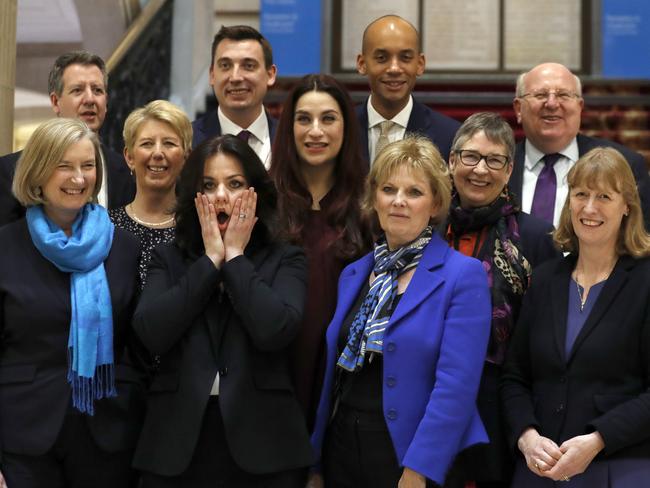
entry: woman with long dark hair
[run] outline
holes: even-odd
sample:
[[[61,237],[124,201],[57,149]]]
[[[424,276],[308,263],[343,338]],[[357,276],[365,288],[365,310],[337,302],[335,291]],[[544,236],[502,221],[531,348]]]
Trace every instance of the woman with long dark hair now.
[[[322,381],[324,362],[324,343],[325,331],[336,307],[336,286],[339,275],[344,266],[359,257],[370,248],[371,238],[363,223],[358,199],[362,192],[367,166],[360,154],[358,126],[351,101],[345,90],[333,77],[313,74],[302,78],[291,91],[284,105],[273,146],[271,172],[279,193],[278,207],[279,211],[278,232],[280,236],[305,248],[309,268],[308,291],[303,326],[292,346],[292,372],[297,395],[306,414],[308,425],[312,425]]]
[[[287,347],[297,333],[302,317],[306,287],[306,262],[301,249],[274,241],[271,231],[275,220],[276,191],[257,155],[244,141],[230,135],[209,139],[193,150],[181,173],[176,214],[176,242],[159,247],[154,251],[146,284],[134,320],[134,329],[151,353],[160,356],[160,365],[152,380],[143,430],[133,464],[143,471],[144,488],[233,486],[242,487],[299,487],[312,457],[307,430],[290,382]]]

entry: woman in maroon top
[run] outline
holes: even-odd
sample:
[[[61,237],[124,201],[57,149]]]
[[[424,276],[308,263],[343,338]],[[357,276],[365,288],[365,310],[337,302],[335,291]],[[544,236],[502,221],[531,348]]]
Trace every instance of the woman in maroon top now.
[[[336,290],[339,274],[345,265],[361,256],[370,249],[371,236],[363,223],[358,198],[362,193],[367,167],[360,154],[358,127],[351,100],[343,87],[332,77],[325,75],[306,75],[295,86],[285,102],[272,148],[271,175],[278,189],[279,235],[293,243],[303,246],[307,255],[309,268],[308,295],[301,331],[292,345],[291,361],[296,394],[304,409],[308,427],[312,427],[323,377],[325,332],[336,306]]]

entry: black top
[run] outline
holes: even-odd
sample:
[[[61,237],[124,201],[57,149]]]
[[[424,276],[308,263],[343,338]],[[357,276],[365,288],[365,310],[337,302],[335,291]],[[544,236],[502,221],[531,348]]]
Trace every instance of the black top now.
[[[353,409],[380,414],[383,412],[382,395],[383,362],[381,354],[366,355],[364,366],[356,372],[349,372],[339,368],[340,380],[340,387],[339,394],[341,404]],[[350,328],[369,290],[369,285],[367,281],[360,292],[354,305],[349,311],[342,324],[338,340],[339,355],[344,348],[347,342]],[[403,294],[397,294],[388,315],[391,315],[396,308]]]
[[[140,242],[141,253],[139,258],[138,271],[139,288],[142,290],[146,282],[147,271],[153,250],[159,245],[171,242],[174,238],[175,227],[163,228],[158,229],[147,227],[138,223],[128,216],[124,206],[120,208],[109,210],[109,216],[116,227],[121,228],[133,234]]]

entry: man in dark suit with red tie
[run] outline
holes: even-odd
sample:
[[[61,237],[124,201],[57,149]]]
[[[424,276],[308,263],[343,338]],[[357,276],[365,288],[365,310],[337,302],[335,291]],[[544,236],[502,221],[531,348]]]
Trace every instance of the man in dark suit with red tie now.
[[[93,132],[99,132],[107,112],[107,77],[104,61],[97,55],[84,51],[72,51],[59,56],[54,63],[48,79],[48,90],[53,111],[58,117],[77,118],[83,120]],[[98,197],[99,203],[108,208],[116,208],[125,205],[133,200],[135,193],[135,185],[122,155],[102,144],[101,148],[105,171],[102,185]],[[11,188],[15,166],[22,152],[20,151],[0,157],[0,226],[19,219],[24,215],[25,210],[13,196]]]
[[[518,122],[522,124],[526,138],[516,146],[514,166],[509,185],[519,198],[523,211],[540,217],[557,225],[561,210],[568,192],[566,175],[577,159],[593,148],[600,146],[613,147],[623,154],[630,166],[636,179],[647,229],[650,217],[650,179],[643,156],[619,144],[606,140],[589,137],[579,133],[584,102],[579,78],[563,65],[555,63],[543,63],[520,75],[517,81],[516,96],[513,103]]]
[[[360,74],[368,77],[371,93],[367,101],[358,106],[356,111],[362,136],[361,143],[366,159],[372,163],[380,149],[388,143],[403,139],[406,133],[418,133],[427,137],[438,147],[444,159],[448,160],[450,148],[456,131],[460,126],[459,122],[430,108],[415,100],[412,94],[417,77],[424,73],[425,65],[425,56],[420,50],[419,34],[413,25],[401,17],[394,15],[389,15],[378,18],[367,26],[364,32],[362,44],[362,51],[357,58],[357,69]]]
[[[218,104],[217,110],[208,113],[193,122],[193,148],[206,139],[224,134],[236,135],[248,142],[268,170],[270,163],[271,145],[277,123],[264,109],[263,101],[268,89],[275,83],[277,69],[273,62],[272,49],[267,39],[255,29],[249,26],[240,25],[236,26],[222,26],[215,36],[212,45],[212,58],[210,68],[210,84],[213,88]]]

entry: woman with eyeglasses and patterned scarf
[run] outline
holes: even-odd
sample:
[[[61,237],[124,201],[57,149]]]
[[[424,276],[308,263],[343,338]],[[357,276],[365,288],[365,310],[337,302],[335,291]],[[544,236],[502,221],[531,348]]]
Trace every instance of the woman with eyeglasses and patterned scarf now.
[[[442,481],[458,450],[487,439],[475,402],[489,334],[490,302],[487,279],[481,263],[452,250],[432,229],[446,215],[450,198],[450,180],[445,162],[429,140],[421,137],[408,137],[384,147],[371,167],[362,207],[375,218],[381,232],[372,252],[344,269],[339,280],[337,308],[326,335],[327,366],[312,440],[323,470],[315,469],[310,480],[312,486],[340,487],[347,486],[381,488],[438,486]]]
[[[454,187],[447,224],[444,228],[449,245],[463,254],[479,259],[488,273],[492,303],[492,325],[487,355],[478,396],[478,406],[491,443],[475,446],[461,453],[449,475],[446,485],[451,488],[463,487],[467,481],[474,481],[478,487],[492,488],[508,486],[512,470],[512,461],[502,434],[500,406],[498,400],[498,383],[505,352],[518,315],[522,297],[529,284],[533,267],[546,260],[558,256],[550,235],[553,229],[552,225],[522,212],[515,197],[508,188],[508,182],[513,166],[514,137],[511,127],[497,113],[484,112],[471,115],[458,130],[453,143],[449,162]]]

